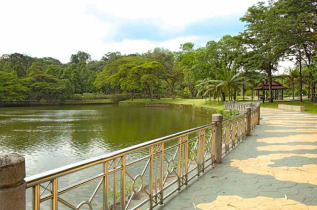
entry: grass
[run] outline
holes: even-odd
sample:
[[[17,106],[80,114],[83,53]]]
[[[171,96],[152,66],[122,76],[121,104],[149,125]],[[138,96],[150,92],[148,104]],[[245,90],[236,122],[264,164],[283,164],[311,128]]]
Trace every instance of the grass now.
[[[174,99],[170,98],[162,98],[160,99],[155,99],[151,102],[150,99],[138,99],[122,101],[121,103],[163,103],[180,104],[189,104],[203,107],[212,108],[220,110],[224,110],[224,103],[220,101],[218,105],[218,103],[213,101],[209,102],[209,100],[201,99],[184,99],[178,98]],[[305,112],[317,114],[317,103],[313,103],[307,100],[302,101],[304,102],[296,101],[287,101],[270,103],[266,102],[263,105],[261,102],[261,107],[265,107],[276,108],[278,107],[278,104],[282,104],[295,105],[305,106]]]
[[[204,107],[217,109],[220,110],[224,110],[224,104],[223,102],[219,102],[219,104],[216,102],[212,102],[214,101],[209,102],[209,100],[205,101],[205,99],[184,99],[178,98],[174,99],[170,98],[163,98],[159,99],[153,99],[153,101],[151,102],[150,99],[138,99],[122,101],[121,103],[163,103],[178,104],[187,104]]]
[[[261,102],[261,107],[265,107],[276,108],[278,107],[278,104],[296,105],[300,106],[304,106],[305,108],[305,112],[312,113],[313,113],[317,114],[317,103],[313,103],[307,100],[302,101],[304,102],[296,101],[287,101],[279,102],[269,103],[267,102],[263,104]]]

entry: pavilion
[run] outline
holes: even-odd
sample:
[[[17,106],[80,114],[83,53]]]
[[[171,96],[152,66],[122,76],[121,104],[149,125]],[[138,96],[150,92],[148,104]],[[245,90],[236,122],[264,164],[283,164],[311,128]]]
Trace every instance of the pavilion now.
[[[283,85],[275,81],[272,81],[272,85],[271,88],[273,91],[274,100],[283,100],[283,90],[288,88],[283,86]],[[260,100],[260,96],[264,97],[264,100],[266,100],[268,99],[269,83],[268,81],[266,84],[262,85],[259,86],[254,89],[255,90],[257,91],[258,100]],[[260,95],[260,91],[262,90],[262,95]]]

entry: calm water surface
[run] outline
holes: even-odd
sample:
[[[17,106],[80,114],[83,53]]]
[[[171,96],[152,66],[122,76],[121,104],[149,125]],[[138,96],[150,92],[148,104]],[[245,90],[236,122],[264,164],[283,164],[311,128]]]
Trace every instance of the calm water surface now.
[[[208,123],[210,119],[209,117],[195,116],[190,112],[181,111],[177,109],[146,107],[124,107],[112,105],[90,105],[88,106],[37,107],[0,108],[0,153],[5,152],[16,152],[22,154],[26,159],[26,170],[27,176],[42,172],[82,160],[93,157],[140,143],[149,140]]]

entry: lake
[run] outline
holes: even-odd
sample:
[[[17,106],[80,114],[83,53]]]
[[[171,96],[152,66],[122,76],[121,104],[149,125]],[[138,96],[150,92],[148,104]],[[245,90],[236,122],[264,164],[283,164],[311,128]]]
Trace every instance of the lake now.
[[[97,156],[120,149],[180,131],[202,125],[210,122],[211,117],[195,115],[190,111],[179,110],[175,108],[142,107],[107,105],[86,105],[84,106],[65,106],[43,107],[28,107],[0,108],[0,153],[16,152],[24,156],[26,160],[26,172],[27,176],[32,175],[89,158]]]

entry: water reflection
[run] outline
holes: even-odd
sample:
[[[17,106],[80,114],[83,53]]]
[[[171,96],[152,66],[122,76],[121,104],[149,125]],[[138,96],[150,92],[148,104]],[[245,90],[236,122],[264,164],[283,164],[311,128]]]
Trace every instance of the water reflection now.
[[[190,112],[180,111],[178,109],[141,107],[123,107],[108,105],[92,105],[88,106],[39,107],[1,108],[0,117],[0,152],[17,152],[25,156],[27,176],[59,167],[68,164],[117,150],[149,140],[200,125],[208,123],[209,117],[195,116]]]

